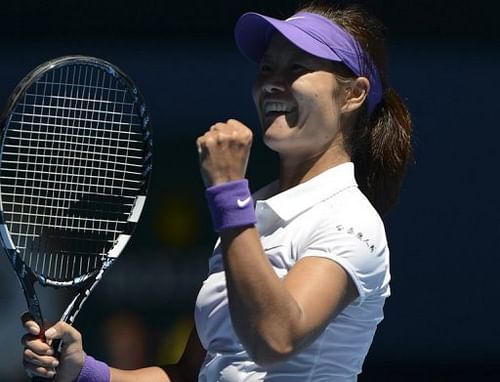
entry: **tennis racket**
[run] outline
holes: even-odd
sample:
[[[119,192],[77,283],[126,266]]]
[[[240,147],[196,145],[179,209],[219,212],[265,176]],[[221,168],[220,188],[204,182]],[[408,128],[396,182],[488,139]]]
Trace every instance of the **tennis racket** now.
[[[143,209],[150,180],[152,157],[152,142],[149,119],[143,98],[134,84],[124,73],[112,64],[97,58],[81,56],[66,56],[46,62],[29,73],[18,85],[11,95],[1,118],[0,175],[0,240],[21,284],[29,310],[35,321],[43,328],[43,316],[35,288],[37,283],[43,287],[64,288],[71,292],[70,302],[60,319],[72,325],[81,308],[106,271],[117,259],[133,233]],[[57,350],[59,344],[51,344]]]

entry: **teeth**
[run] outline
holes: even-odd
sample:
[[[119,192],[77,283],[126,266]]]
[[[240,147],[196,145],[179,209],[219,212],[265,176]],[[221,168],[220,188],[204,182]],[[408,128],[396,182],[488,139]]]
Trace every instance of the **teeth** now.
[[[292,108],[288,105],[280,102],[266,102],[264,105],[264,111],[265,113],[274,112],[290,112]]]

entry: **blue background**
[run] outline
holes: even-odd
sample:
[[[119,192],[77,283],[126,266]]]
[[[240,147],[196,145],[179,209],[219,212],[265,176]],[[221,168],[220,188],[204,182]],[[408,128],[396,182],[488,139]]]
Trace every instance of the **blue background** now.
[[[237,117],[257,132],[248,172],[253,190],[272,180],[277,170],[277,158],[260,143],[257,120],[249,91],[256,68],[241,57],[232,42],[232,27],[239,14],[250,9],[278,16],[291,14],[296,5],[290,1],[195,2],[171,4],[150,0],[135,3],[112,1],[24,1],[2,4],[1,19],[0,102],[4,102],[18,81],[33,67],[56,56],[79,53],[101,57],[115,63],[133,78],[145,96],[154,125],[155,153],[153,180],[150,195],[138,231],[118,262],[92,296],[76,322],[84,334],[85,350],[117,366],[130,367],[176,360],[191,322],[194,299],[206,272],[206,262],[215,238],[210,228],[197,161],[194,140],[215,122]],[[415,157],[402,188],[400,203],[385,219],[392,252],[393,295],[386,304],[386,317],[378,332],[359,381],[500,381],[500,340],[497,273],[500,266],[499,144],[498,97],[500,86],[500,30],[493,19],[500,7],[486,2],[408,2],[361,1],[387,25],[392,83],[408,103],[413,116]],[[0,380],[26,381],[22,374],[19,315],[24,309],[24,300],[6,258],[0,257]],[[65,296],[45,304],[48,319],[56,320]]]

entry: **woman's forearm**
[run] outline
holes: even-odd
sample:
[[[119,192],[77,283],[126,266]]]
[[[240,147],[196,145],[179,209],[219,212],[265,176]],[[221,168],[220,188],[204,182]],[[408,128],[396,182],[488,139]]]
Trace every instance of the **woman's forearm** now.
[[[136,370],[122,370],[114,368],[110,368],[111,372],[111,382],[184,382],[188,382],[181,378],[181,376],[177,369],[176,364],[165,368],[155,367],[149,367]]]
[[[282,282],[276,274],[264,252],[256,228],[246,228],[222,232],[221,237],[223,249],[230,311],[235,330],[240,340],[255,361],[262,364],[278,361],[294,352],[296,338],[301,320],[301,308],[287,290]]]

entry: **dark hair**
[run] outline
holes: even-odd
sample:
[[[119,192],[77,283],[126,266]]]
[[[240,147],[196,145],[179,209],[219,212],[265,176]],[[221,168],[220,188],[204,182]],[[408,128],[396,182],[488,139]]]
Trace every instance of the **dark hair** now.
[[[404,173],[412,152],[411,145],[411,137],[412,125],[409,112],[404,102],[389,84],[387,72],[387,56],[384,39],[384,27],[378,20],[358,5],[340,6],[331,6],[312,3],[299,10],[319,14],[330,19],[350,33],[357,41],[362,49],[368,54],[378,71],[382,82],[383,92],[382,99],[370,116],[368,115],[366,101],[357,116],[355,123],[346,131],[346,146],[355,165],[355,175],[360,188],[381,215],[387,213],[397,202]]]

